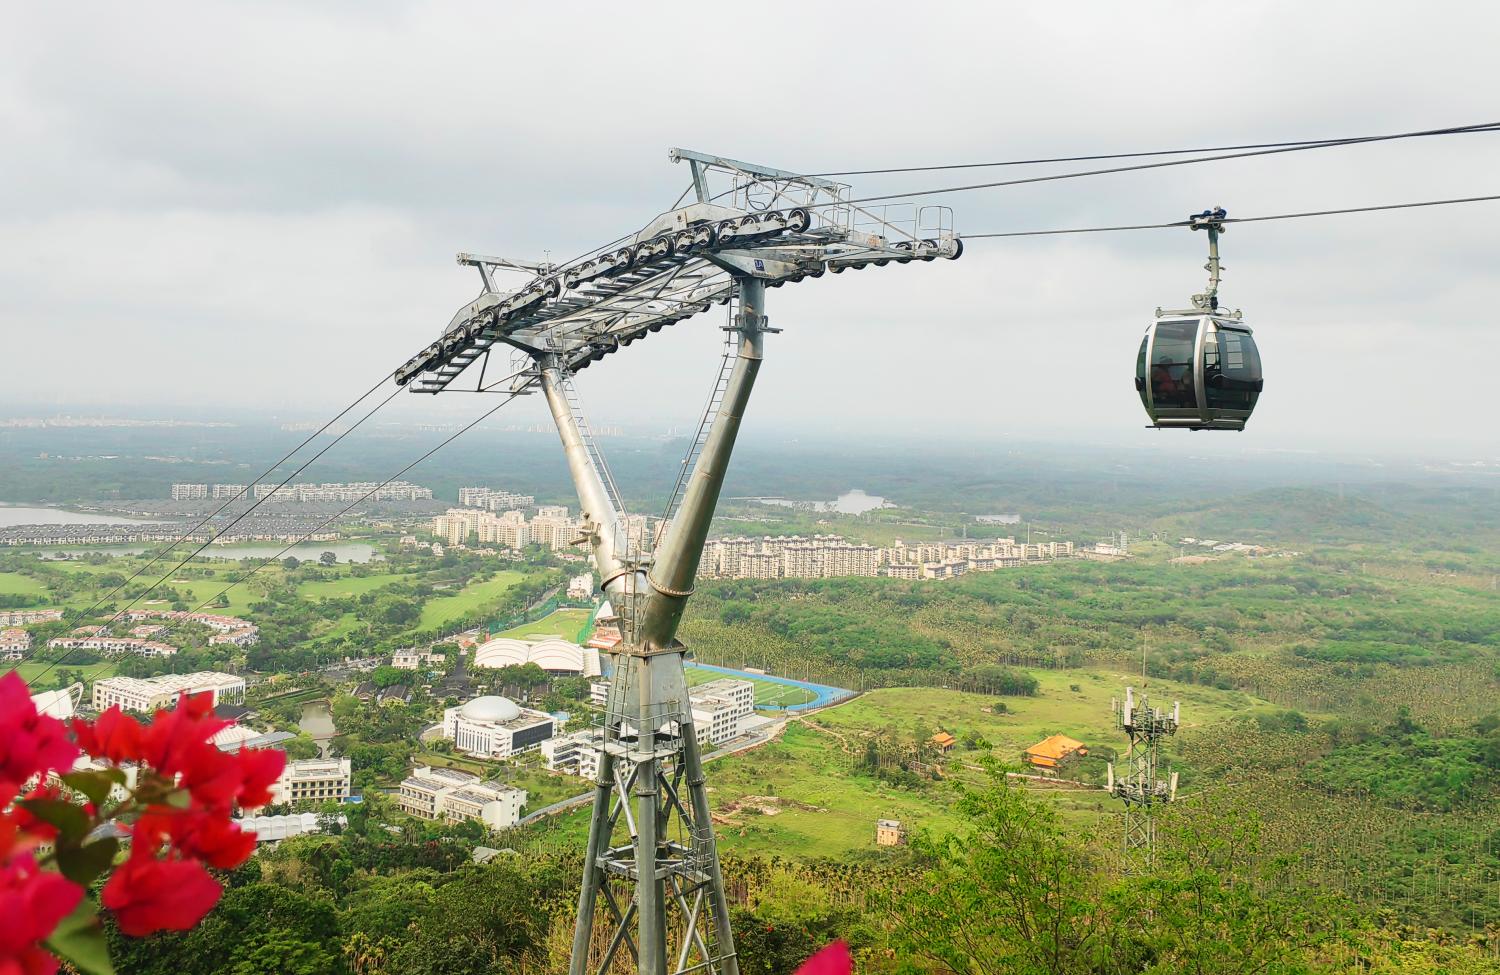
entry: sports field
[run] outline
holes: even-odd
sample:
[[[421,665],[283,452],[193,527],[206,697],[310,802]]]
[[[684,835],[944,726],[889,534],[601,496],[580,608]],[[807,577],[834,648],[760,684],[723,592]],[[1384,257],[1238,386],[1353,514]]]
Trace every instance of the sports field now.
[[[752,677],[740,677],[751,682],[754,687],[756,707],[776,707],[777,708],[807,703],[815,699],[816,695],[807,689],[770,681],[757,680]],[[689,686],[694,686],[730,676],[722,673],[693,666],[691,664],[686,667],[686,675]]]
[[[559,609],[546,616],[534,621],[500,632],[498,636],[518,638],[539,638],[549,636],[555,636],[570,641],[574,640],[593,612],[588,609]]]

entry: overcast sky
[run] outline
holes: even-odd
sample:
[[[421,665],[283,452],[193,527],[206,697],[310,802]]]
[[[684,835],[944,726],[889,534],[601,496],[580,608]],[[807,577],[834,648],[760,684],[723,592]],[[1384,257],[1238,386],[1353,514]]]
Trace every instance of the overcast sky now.
[[[678,145],[806,172],[1358,135],[1500,120],[1500,7],[1482,3],[777,4],[215,4],[11,4],[0,54],[0,413],[30,415],[91,403],[138,415],[211,415],[248,406],[319,419],[430,341],[477,289],[477,274],[453,263],[456,251],[562,259],[632,231],[673,203],[689,176],[665,154]],[[1238,226],[1225,236],[1225,304],[1245,309],[1266,361],[1266,394],[1246,434],[1147,432],[1131,378],[1138,339],[1157,305],[1180,306],[1203,285],[1204,236],[1183,230],[972,242],[961,261],[888,267],[771,291],[772,336],[749,430],[1064,437],[1122,445],[1177,439],[1185,452],[1406,445],[1494,459],[1500,360],[1496,231],[1500,203]],[[1169,221],[1214,204],[1242,216],[1500,192],[1500,133],[1338,149],[945,196],[961,233]],[[683,323],[583,374],[580,387],[601,423],[690,424],[712,380],[722,314]],[[399,397],[382,417],[474,416],[486,405],[478,396]],[[852,178],[858,194],[976,182],[973,171]],[[514,419],[540,416],[533,400]]]

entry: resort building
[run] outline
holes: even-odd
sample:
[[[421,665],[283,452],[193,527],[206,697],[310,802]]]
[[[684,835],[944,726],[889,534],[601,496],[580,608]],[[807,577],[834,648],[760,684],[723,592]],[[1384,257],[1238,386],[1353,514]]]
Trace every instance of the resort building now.
[[[91,703],[94,710],[101,711],[118,704],[122,710],[149,713],[174,706],[180,694],[212,693],[213,705],[243,702],[246,684],[243,678],[218,672],[198,672],[190,674],[170,674],[149,678],[114,677],[96,681],[93,686]]]
[[[343,801],[351,795],[351,760],[346,758],[289,761],[272,789],[273,801],[277,803],[307,801]]]
[[[599,749],[597,735],[592,730],[583,730],[549,739],[541,743],[540,750],[547,769],[551,771],[567,771],[586,779],[597,779],[599,760]]]
[[[1066,761],[1075,756],[1087,756],[1089,750],[1083,743],[1061,734],[1049,736],[1026,750],[1024,754],[1032,766],[1047,771],[1054,771]]]
[[[32,646],[32,639],[29,633],[23,629],[15,628],[0,629],[0,660],[15,661],[24,659],[30,651]]]
[[[517,825],[527,798],[526,791],[498,783],[484,782],[475,776],[449,768],[418,766],[400,785],[397,797],[398,808],[416,817],[431,820],[441,819],[454,822],[470,819],[479,820],[492,829],[502,829]]]
[[[175,655],[178,651],[176,647],[160,642],[130,637],[75,635],[71,636],[55,638],[47,642],[50,649],[85,650],[109,656],[129,653],[144,657],[165,657]]]
[[[539,748],[542,743],[554,735],[554,719],[546,713],[520,707],[504,697],[484,696],[445,711],[442,724],[444,737],[453,740],[456,750],[479,757],[503,759]]]

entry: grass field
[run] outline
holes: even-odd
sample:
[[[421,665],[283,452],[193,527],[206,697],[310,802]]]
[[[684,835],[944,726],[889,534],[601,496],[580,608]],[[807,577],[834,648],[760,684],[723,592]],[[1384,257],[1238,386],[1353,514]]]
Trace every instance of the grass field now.
[[[42,602],[46,591],[40,582],[28,576],[12,573],[0,573],[0,595],[20,595],[36,597],[33,604]]]
[[[780,707],[806,703],[816,698],[816,694],[803,688],[750,678],[741,678],[750,680],[754,687],[755,703],[757,707]],[[687,681],[690,687],[695,686],[728,676],[714,671],[688,666],[685,670]]]
[[[1013,760],[1024,748],[1049,735],[1063,733],[1089,744],[1105,743],[1114,747],[1122,742],[1110,707],[1111,697],[1121,697],[1126,683],[1140,687],[1139,677],[1093,669],[1031,671],[1041,684],[1037,697],[1003,697],[1009,713],[996,715],[990,709],[999,698],[931,688],[900,688],[871,691],[850,703],[818,713],[816,721],[832,728],[870,729],[895,728],[905,731],[917,720],[960,737],[972,729],[994,744],[1006,760]],[[1153,678],[1149,687],[1154,701],[1170,705],[1173,700],[1182,701],[1182,734],[1237,714],[1271,709],[1271,705],[1238,691],[1225,691]]]
[[[87,683],[114,676],[117,669],[114,664],[106,661],[90,664],[75,664],[65,661],[49,671],[46,660],[20,663],[8,662],[0,663],[0,674],[15,670],[19,672],[22,679],[30,682],[36,680],[40,675],[41,679],[37,689],[47,689],[53,686],[58,669],[82,670]]]
[[[1036,698],[1004,698],[1012,713],[994,714],[995,697],[934,688],[880,689],[789,724],[779,741],[745,753],[713,761],[708,767],[711,805],[726,820],[715,827],[725,850],[804,858],[845,856],[851,850],[874,849],[874,820],[894,817],[912,828],[942,833],[957,829],[960,820],[952,811],[959,786],[981,786],[986,776],[974,766],[985,753],[1015,765],[1022,749],[1050,733],[1066,733],[1089,744],[1120,749],[1125,741],[1115,728],[1109,698],[1119,695],[1129,675],[1094,669],[1033,672],[1041,684]],[[989,752],[961,750],[952,753],[945,765],[946,779],[902,789],[852,770],[862,733],[890,728],[907,737],[917,725],[959,735],[973,729],[992,743]],[[1238,713],[1250,713],[1270,707],[1241,693],[1153,680],[1150,688],[1156,700],[1182,700],[1184,737]],[[1086,830],[1118,811],[1118,805],[1100,790],[1066,786],[1038,788],[1066,820]],[[567,842],[583,842],[587,813],[563,816],[546,826]],[[690,681],[701,682],[706,671],[689,671]]]
[[[499,636],[519,638],[535,638],[547,636],[557,636],[569,641],[573,641],[589,618],[592,611],[585,609],[560,609],[540,619],[502,632]]]
[[[298,595],[304,598],[314,600],[358,596],[387,585],[403,580],[406,576],[401,573],[381,573],[362,577],[346,576],[335,579],[304,582],[298,586]]]
[[[462,619],[482,610],[486,603],[496,599],[525,577],[522,573],[511,571],[501,571],[488,580],[468,586],[456,593],[431,599],[425,604],[417,625],[418,629],[434,629],[450,621]]]

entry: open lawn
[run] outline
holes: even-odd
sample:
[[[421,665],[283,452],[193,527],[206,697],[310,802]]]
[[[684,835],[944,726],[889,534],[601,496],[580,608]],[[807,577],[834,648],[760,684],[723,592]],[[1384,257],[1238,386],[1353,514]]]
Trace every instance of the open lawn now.
[[[9,662],[0,662],[0,675],[15,669],[27,683],[40,679],[40,683],[32,690],[45,690],[54,687],[59,670],[81,670],[88,684],[95,680],[114,676],[117,670],[113,663],[104,661],[91,664],[75,664],[65,660],[61,664],[47,671],[47,661]]]
[[[524,578],[522,573],[511,571],[501,571],[489,579],[468,586],[456,593],[432,598],[424,605],[417,627],[421,629],[435,629],[451,621],[461,620],[481,611],[487,603],[497,599],[513,586]]]
[[[778,742],[709,763],[707,771],[716,832],[724,850],[804,858],[845,856],[851,850],[874,849],[874,820],[893,817],[913,828],[946,833],[960,826],[953,811],[957,785],[981,786],[987,777],[976,765],[986,754],[1015,765],[1022,749],[1049,734],[1065,733],[1098,747],[1121,749],[1125,740],[1115,728],[1109,698],[1120,695],[1129,676],[1096,669],[1033,672],[1041,684],[1036,698],[994,697],[935,688],[897,688],[877,690],[790,723]],[[959,736],[972,729],[990,741],[992,749],[952,751],[944,763],[944,780],[923,782],[914,788],[897,787],[853,769],[863,733],[890,727],[907,737],[919,723],[924,729],[945,729]],[[1267,709],[1269,705],[1241,693],[1153,679],[1150,687],[1155,701],[1183,701],[1184,736],[1235,714]],[[1119,805],[1098,788],[1025,785],[1048,797],[1065,820],[1087,829],[1119,811]],[[543,828],[560,834],[549,842],[583,842],[587,813],[563,816]],[[997,714],[988,709],[1001,699],[1013,713]],[[689,670],[690,680],[701,683],[706,672]]]
[[[0,595],[19,595],[31,597],[36,597],[32,604],[39,604],[44,601],[45,589],[41,582],[28,576],[15,573],[0,573]]]
[[[519,638],[538,638],[548,636],[557,636],[570,641],[574,640],[588,620],[592,611],[585,609],[560,609],[540,619],[502,632],[499,636]]]
[[[816,698],[816,694],[803,688],[767,681],[756,680],[752,678],[738,678],[749,679],[754,687],[755,703],[757,707],[781,707],[806,703]],[[691,687],[729,676],[718,672],[690,666],[684,668],[688,684]]]
[[[338,578],[305,582],[298,585],[298,595],[303,598],[314,600],[358,596],[387,585],[403,580],[406,576],[401,573],[380,573],[362,577],[342,575]]]

